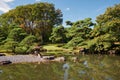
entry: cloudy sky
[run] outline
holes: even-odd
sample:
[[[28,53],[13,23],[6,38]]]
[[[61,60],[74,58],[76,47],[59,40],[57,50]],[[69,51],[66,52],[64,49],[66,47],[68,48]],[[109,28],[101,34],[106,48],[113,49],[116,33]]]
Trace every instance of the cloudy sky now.
[[[120,4],[120,0],[0,0],[0,14],[8,12],[11,9],[13,9],[17,6],[21,5],[32,4],[38,2],[47,2],[55,4],[55,7],[60,9],[62,10],[64,22],[67,20],[73,21],[80,20],[85,18],[90,17],[94,20],[92,21],[95,21],[96,17],[97,16],[103,13],[104,13],[105,9],[110,6],[112,6],[116,4]]]

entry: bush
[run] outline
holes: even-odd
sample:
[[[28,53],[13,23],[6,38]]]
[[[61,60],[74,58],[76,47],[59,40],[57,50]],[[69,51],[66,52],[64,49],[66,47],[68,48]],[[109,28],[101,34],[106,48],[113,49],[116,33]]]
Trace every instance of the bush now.
[[[34,46],[30,46],[27,50],[26,53],[32,53],[34,48]]]
[[[110,50],[108,49],[112,46],[112,42],[108,41],[107,42],[108,38],[107,36],[106,38],[104,34],[103,36],[101,36],[94,38],[95,39],[85,41],[79,44],[79,45],[83,45],[81,46],[87,48],[92,52],[97,51],[99,52],[104,50],[105,51]],[[103,39],[103,37],[104,37],[104,38]]]
[[[74,47],[78,46],[78,44],[84,41],[81,37],[77,37],[72,39],[64,46],[67,47]]]
[[[32,46],[37,40],[37,38],[35,36],[31,35],[28,36],[21,41],[19,45],[22,46]]]
[[[25,46],[21,47],[16,47],[15,49],[15,53],[20,54],[26,54],[27,48],[28,47],[23,47]]]
[[[57,44],[57,47],[63,47],[65,45],[63,44]]]
[[[6,39],[4,44],[2,45],[1,46],[2,49],[7,49],[14,50],[14,47],[18,45],[18,42],[14,41],[11,39]]]

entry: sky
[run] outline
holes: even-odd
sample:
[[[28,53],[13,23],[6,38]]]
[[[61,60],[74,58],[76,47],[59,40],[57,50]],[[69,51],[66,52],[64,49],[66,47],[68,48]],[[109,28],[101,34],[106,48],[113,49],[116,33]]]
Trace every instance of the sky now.
[[[92,21],[95,22],[97,16],[99,16],[99,15],[104,13],[107,7],[114,6],[116,4],[120,4],[120,0],[0,0],[0,14],[8,12],[10,10],[15,8],[16,6],[29,4],[33,4],[37,2],[45,2],[52,3],[54,4],[56,9],[60,9],[62,11],[63,15],[63,25],[66,26],[65,24],[65,20],[66,21],[68,20],[73,22],[78,20],[82,20],[89,17],[92,18]]]

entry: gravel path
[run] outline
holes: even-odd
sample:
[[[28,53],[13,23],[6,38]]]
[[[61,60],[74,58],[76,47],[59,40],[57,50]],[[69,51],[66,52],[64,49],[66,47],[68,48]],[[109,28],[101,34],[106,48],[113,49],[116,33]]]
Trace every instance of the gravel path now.
[[[12,56],[0,56],[0,62],[3,61],[9,60],[13,63],[17,63],[28,62],[43,62],[48,61],[47,58],[51,56],[44,56],[41,58],[40,56],[30,55],[14,55]],[[57,58],[56,58],[53,60],[51,61],[60,61],[65,59],[63,57],[59,57]]]

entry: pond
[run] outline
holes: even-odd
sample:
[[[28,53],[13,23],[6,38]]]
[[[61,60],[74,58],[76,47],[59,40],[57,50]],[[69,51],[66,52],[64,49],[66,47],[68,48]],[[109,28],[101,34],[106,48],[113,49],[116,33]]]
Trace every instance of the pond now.
[[[116,56],[102,55],[103,56],[95,55],[86,55],[82,56],[79,56],[77,62],[72,61],[70,56],[67,57],[67,61],[65,62],[55,62],[37,63],[29,63],[13,64],[0,66],[0,80],[120,80],[120,56]]]

